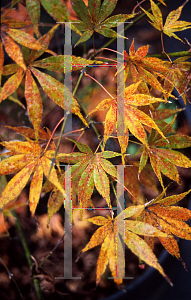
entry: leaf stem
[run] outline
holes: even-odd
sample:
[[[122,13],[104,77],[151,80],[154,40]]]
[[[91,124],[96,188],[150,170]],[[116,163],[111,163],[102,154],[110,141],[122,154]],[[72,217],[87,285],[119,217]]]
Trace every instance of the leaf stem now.
[[[18,217],[15,211],[16,210],[12,210],[11,212],[15,219],[15,223],[20,236],[21,240],[25,253],[31,272],[33,268],[33,263],[31,257],[30,251],[27,244],[22,228]],[[33,281],[38,300],[42,300],[43,299],[42,296],[39,282],[38,278],[33,278]]]

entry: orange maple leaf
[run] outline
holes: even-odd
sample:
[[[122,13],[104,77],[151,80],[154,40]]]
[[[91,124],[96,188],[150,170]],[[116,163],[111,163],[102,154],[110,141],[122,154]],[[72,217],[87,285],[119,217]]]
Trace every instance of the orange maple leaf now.
[[[191,190],[184,193],[163,198],[166,190],[156,198],[157,199],[152,200],[145,204],[145,210],[142,211],[138,219],[151,225],[173,236],[169,237],[158,237],[163,245],[170,254],[181,260],[179,249],[177,242],[175,238],[177,236],[184,239],[191,240],[191,227],[184,222],[191,219],[191,211],[185,208],[177,206],[171,206],[184,198]],[[186,265],[183,263],[184,267]]]
[[[0,175],[4,175],[13,173],[18,172],[8,183],[5,188],[1,195],[0,200],[0,208],[14,199],[18,196],[29,180],[32,173],[34,173],[31,181],[29,197],[29,206],[32,214],[35,214],[36,207],[39,201],[40,195],[42,189],[43,177],[43,173],[47,179],[55,185],[59,191],[60,190],[65,197],[65,192],[60,182],[59,182],[55,168],[51,168],[52,164],[52,159],[54,156],[54,151],[50,150],[44,151],[42,147],[36,142],[28,139],[28,141],[24,142],[19,141],[3,142],[1,143],[8,151],[7,155],[12,155],[5,159],[0,162]]]
[[[125,98],[124,103],[124,136],[120,137],[119,141],[120,145],[123,150],[123,154],[127,147],[128,141],[129,129],[133,135],[137,138],[144,144],[148,147],[145,129],[144,129],[143,125],[154,128],[165,138],[163,134],[155,122],[146,114],[136,107],[139,106],[149,105],[156,102],[165,102],[165,100],[158,98],[153,97],[149,95],[141,94],[137,94],[135,93],[138,87],[141,82],[140,81],[127,87],[124,91]],[[113,98],[114,99],[106,99],[101,102],[96,108],[89,113],[90,114],[98,110],[104,110],[109,108],[108,112],[105,119],[104,132],[104,144],[112,133],[118,121],[117,116],[117,108],[119,112],[118,116],[122,116],[123,110],[121,112],[121,106],[118,107],[118,102],[122,105],[119,97],[119,101]]]
[[[141,213],[144,209],[144,205],[137,206],[132,206],[126,209],[117,217],[113,220],[109,215],[107,218],[99,216],[87,219],[85,219],[101,227],[95,231],[88,244],[81,250],[84,252],[96,246],[101,245],[101,248],[97,263],[97,270],[96,275],[97,279],[97,283],[99,283],[101,279],[101,276],[104,272],[108,263],[115,282],[118,284],[121,284],[125,274],[124,265],[124,252],[121,240],[121,237],[123,237],[125,243],[130,249],[133,253],[137,255],[148,264],[156,269],[170,282],[159,263],[158,264],[157,259],[154,254],[144,240],[137,235],[144,235],[153,237],[156,236],[167,237],[156,228],[150,225],[143,222],[131,220],[123,220],[124,218],[128,218],[132,216],[136,213]]]
[[[150,45],[142,46],[135,51],[134,44],[134,39],[129,49],[129,54],[125,52],[125,67],[122,67],[122,71],[125,70],[125,74],[124,78],[125,82],[130,71],[132,78],[135,83],[141,81],[138,87],[139,93],[150,94],[149,87],[150,86],[155,89],[163,93],[165,97],[170,96],[170,93],[164,89],[158,79],[159,76],[163,80],[169,69],[161,59],[147,56]]]

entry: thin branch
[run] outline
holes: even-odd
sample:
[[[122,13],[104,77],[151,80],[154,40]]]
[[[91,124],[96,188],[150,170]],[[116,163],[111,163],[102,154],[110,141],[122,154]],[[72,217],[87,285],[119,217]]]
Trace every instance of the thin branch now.
[[[21,293],[19,288],[13,276],[13,275],[9,270],[7,266],[4,262],[0,256],[0,262],[2,263],[6,270],[8,274],[10,280],[11,278],[14,283],[21,298],[22,299],[24,300],[24,298]]]

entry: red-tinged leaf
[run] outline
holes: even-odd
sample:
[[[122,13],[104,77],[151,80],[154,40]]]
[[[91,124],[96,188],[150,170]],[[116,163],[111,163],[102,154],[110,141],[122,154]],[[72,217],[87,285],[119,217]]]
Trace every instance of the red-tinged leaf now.
[[[46,69],[53,71],[56,71],[65,72],[65,56],[63,55],[59,55],[57,56],[53,56],[40,60],[34,62],[33,65],[33,66]],[[79,70],[83,68],[88,65],[96,64],[100,64],[104,63],[102,61],[94,60],[88,60],[84,58],[79,57],[71,56],[71,63],[73,68],[72,70],[74,71]]]
[[[59,55],[57,56],[52,56],[41,60],[35,61],[32,65],[39,68],[42,68],[53,71],[65,72],[65,56],[63,55]]]
[[[35,139],[35,134],[34,129],[26,127],[17,127],[5,126],[10,129],[11,129],[27,138],[31,139]],[[49,134],[42,128],[39,128],[39,138],[42,139],[46,140],[50,138]]]
[[[67,9],[66,5],[61,1],[53,0],[49,1],[45,0],[40,0],[41,3],[44,8],[48,13],[49,14],[53,17],[53,19],[59,22],[63,22],[65,21],[70,22],[70,17],[68,12]]]
[[[104,20],[111,14],[114,9],[116,5],[118,0],[104,0],[101,6],[98,18],[98,22],[100,23]]]
[[[23,78],[24,74],[23,69],[20,68],[18,72],[13,75],[7,80],[2,89],[1,92],[0,98],[0,102],[4,100],[10,96],[12,94],[13,94],[16,89],[17,89],[21,82]]]
[[[94,64],[103,64],[103,62],[102,61],[94,60],[87,59],[79,57],[73,56],[72,57],[72,71],[80,70],[81,69],[85,67],[86,66]]]
[[[127,230],[139,235],[151,236],[164,237],[164,238],[169,236],[168,235],[160,230],[157,229],[153,226],[148,224],[148,223],[137,221],[125,220],[125,226],[127,229]]]
[[[47,49],[49,45],[51,39],[56,29],[58,28],[59,24],[57,24],[53,27],[52,27],[50,31],[44,35],[39,39],[38,38],[38,43],[41,44],[41,50],[39,51],[33,50],[32,49],[31,54],[27,61],[28,63],[32,62],[43,54]]]
[[[125,135],[127,136],[118,136],[118,140],[121,148],[122,160],[124,166],[125,164],[125,162],[123,154],[124,154],[125,156],[127,147],[129,140],[129,134]]]
[[[105,172],[101,166],[101,164],[100,163],[98,168],[98,166],[94,168],[94,180],[95,186],[98,191],[105,199],[109,208],[111,206],[110,193],[109,180]]]
[[[97,216],[95,217],[84,219],[94,224],[99,226],[103,225],[107,225],[109,221],[110,223],[111,219],[108,215],[108,218],[106,218],[101,216]]]
[[[33,153],[34,147],[35,149],[35,144],[31,142],[32,143],[27,142],[15,141],[11,141],[9,142],[3,142],[1,143],[6,149],[16,153],[23,154],[29,154]],[[41,150],[41,149],[39,145],[36,145],[37,149],[38,147],[39,155]]]
[[[171,37],[172,36],[177,39],[181,40],[182,41],[178,36],[173,33],[177,31],[182,31],[191,28],[191,24],[190,22],[182,21],[177,21],[179,18],[182,11],[182,9],[186,3],[186,2],[176,10],[170,12],[166,19],[165,26],[164,24],[163,31],[164,33]]]
[[[30,163],[26,166],[9,181],[6,187],[2,193],[0,199],[0,209],[3,208],[4,205],[18,197],[22,190],[24,188],[28,181],[35,167],[36,163],[37,162],[33,162],[31,163]]]
[[[117,170],[115,166],[111,163],[108,161],[104,159],[100,159],[100,163],[105,172],[106,172],[115,178],[117,178]]]
[[[162,230],[170,234],[172,234],[179,237],[183,239],[190,240],[191,240],[191,227],[185,223],[181,221],[176,221],[178,220],[167,217],[160,217],[160,216],[157,218],[157,222]]]
[[[29,116],[34,128],[35,134],[36,139],[38,140],[39,136],[40,125],[42,117],[42,102],[39,90],[34,80],[30,71],[31,70],[27,70],[26,74],[25,85],[25,96],[27,104],[27,108]]]
[[[75,142],[75,144],[81,152],[88,154],[93,154],[93,153],[89,147],[88,145],[78,142],[75,141],[71,139],[69,140],[72,141],[74,144]]]
[[[186,0],[185,3],[176,10],[170,12],[166,19],[165,25],[163,27],[163,21],[161,12],[158,6],[151,0],[150,0],[151,4],[151,8],[153,15],[146,11],[142,8],[142,9],[149,18],[150,18],[151,22],[150,22],[155,28],[171,37],[171,36],[182,41],[174,32],[178,31],[182,31],[191,28],[191,23],[189,22],[181,21],[177,21],[179,18],[182,11],[182,9],[187,2]]]
[[[9,35],[2,34],[2,36],[3,44],[7,53],[22,69],[26,71],[26,67],[21,50],[20,48]]]
[[[125,167],[124,172],[124,186],[130,191],[129,196],[133,202],[134,203],[135,203],[135,199],[138,199],[140,191],[140,189],[138,179],[138,167],[134,166],[133,163],[127,162],[131,165]]]
[[[58,212],[61,207],[64,203],[64,199],[63,194],[59,191],[56,192],[51,194],[49,198],[47,208],[48,206],[48,218],[47,225],[51,224],[50,223],[50,221],[53,215],[57,212]]]
[[[83,204],[83,207],[91,206],[93,206],[90,199],[93,192],[94,186],[94,176],[93,172],[94,166],[93,166],[90,164],[84,171],[81,176],[80,179],[78,186],[78,200],[81,205]]]
[[[76,152],[68,154],[60,153],[56,155],[58,156],[56,156],[59,161],[62,162],[73,164],[75,164],[79,162],[83,162],[81,161],[86,158],[86,155],[82,153]]]
[[[95,0],[88,0],[88,9],[92,18],[93,22],[96,23],[97,23],[98,19],[98,15],[100,10],[101,2],[101,0],[93,1]]]
[[[107,253],[110,243],[110,236],[107,236],[104,241],[101,247],[101,248],[97,262],[96,277],[96,282],[98,285],[101,279],[101,275],[104,274],[105,271],[108,264],[108,260],[109,260]]]
[[[82,252],[84,252],[97,246],[103,243],[105,238],[106,238],[106,236],[110,233],[111,229],[112,228],[109,228],[110,223],[111,225],[111,221],[109,221],[106,219],[107,220],[107,224],[97,229],[93,235],[92,236],[89,242],[85,247],[85,248],[82,249]]]
[[[117,153],[112,151],[105,151],[103,152],[102,153],[102,157],[108,159],[106,158],[111,158],[119,156],[121,156],[121,153]],[[98,155],[100,155],[99,153]]]
[[[163,21],[162,14],[159,8],[154,2],[155,1],[150,0],[151,4],[151,8],[153,15],[146,11],[142,8],[142,9],[150,19],[151,19],[152,23],[150,22],[152,25],[153,26],[160,31],[162,31],[163,27]]]
[[[3,71],[4,58],[4,54],[3,47],[1,40],[0,41],[0,85],[1,83],[1,78]]]
[[[8,29],[7,32],[11,37],[14,40],[18,43],[28,48],[35,50],[41,50],[42,46],[33,36],[23,31],[15,29]]]
[[[140,82],[140,78],[142,80],[138,87],[138,89],[139,93],[144,94],[150,94],[149,89],[150,89],[149,85],[154,88],[156,88],[163,93],[164,93],[165,97],[169,95],[169,91],[166,91],[158,80],[158,77],[165,79],[169,69],[166,65],[165,62],[157,58],[149,57],[145,55],[147,55],[149,46],[143,46],[137,49],[136,53],[135,51],[134,44],[134,40],[133,40],[129,50],[129,56],[125,51],[125,80],[130,70],[130,72],[134,82]]]
[[[30,187],[29,198],[29,207],[32,215],[34,215],[36,208],[40,198],[40,194],[42,189],[43,177],[43,170],[41,165],[39,164],[36,169],[33,175],[33,177],[31,181]]]
[[[171,281],[169,279],[158,262],[156,257],[149,246],[145,242],[145,241],[135,234],[133,233],[127,232],[125,238],[125,243],[132,252],[138,256],[142,260],[146,263],[152,267],[153,267],[159,271],[166,279],[171,285],[172,285]]]
[[[140,214],[144,209],[144,205],[139,205],[135,206],[131,206],[127,208],[118,215],[118,220],[119,218],[120,215],[120,218],[128,218],[136,214]]]
[[[108,238],[110,242],[107,252],[107,254],[109,261],[109,267],[111,271],[112,276],[117,284],[122,284],[124,276],[125,276],[125,270],[124,266],[125,266],[124,252],[122,244],[119,237],[116,242],[113,232],[108,237]],[[117,252],[116,249],[116,245],[117,247]]]
[[[11,75],[17,72],[18,72],[19,68],[20,69],[19,65],[15,64],[10,64],[5,66],[4,66],[2,71],[2,75]]]
[[[77,43],[76,43],[74,47],[75,47],[80,43],[82,43],[86,41],[92,36],[93,32],[94,31],[90,29],[86,29],[86,30],[81,36]]]
[[[145,147],[144,146],[143,150],[140,160],[139,169],[139,173],[141,173],[141,172],[146,165],[146,164],[148,160],[148,153]]]
[[[152,119],[146,114],[140,110],[134,107],[136,101],[136,97],[143,99],[145,105],[148,104],[157,102],[163,100],[159,98],[152,98],[149,96],[141,94],[142,95],[133,95],[137,89],[140,83],[140,81],[135,84],[131,85],[125,89],[124,114],[125,130],[124,134],[128,135],[128,128],[133,135],[137,138],[144,144],[147,146],[147,138],[145,130],[143,125],[148,126],[155,129],[159,132],[162,137],[166,139],[163,133]],[[101,110],[109,108],[108,112],[105,119],[104,142],[106,143],[108,136],[112,133],[113,129],[117,122],[116,117],[117,103],[117,99],[105,99],[98,105],[96,109],[93,110],[89,113],[93,113],[97,110]],[[119,107],[119,115],[120,113],[120,105]],[[136,103],[139,103],[138,99]],[[133,100],[135,102],[132,104]]]
[[[85,23],[87,24],[91,24],[91,17],[87,8],[83,0],[74,0],[76,1],[72,2],[72,6],[75,12],[79,18],[81,20]]]
[[[177,134],[175,135],[168,136],[168,143],[163,140],[159,140],[155,142],[155,146],[160,147],[165,147],[177,149],[181,149],[189,147],[191,147],[191,137],[189,136]]]
[[[37,69],[31,68],[31,70],[38,80],[43,89],[52,100],[57,104],[64,109],[74,113],[79,117],[86,126],[88,126],[87,122],[85,120],[80,112],[79,106],[77,102],[74,98],[69,90],[61,83],[52,77],[46,74],[41,72]],[[65,93],[64,95],[64,91],[65,89]]]
[[[153,205],[149,208],[154,212],[161,216],[173,218],[179,221],[186,221],[190,219],[191,219],[191,211],[185,208],[180,207],[176,206],[164,207],[160,205]]]
[[[13,173],[21,169],[26,165],[27,165],[29,161],[33,158],[31,153],[27,155],[25,154],[22,154],[13,156],[10,157],[5,159],[0,162],[0,175],[5,175]]]
[[[178,182],[179,184],[179,177],[177,169],[174,167],[177,166],[187,168],[191,167],[191,161],[185,156],[183,154],[173,150],[167,149],[157,148],[151,147],[153,148],[149,151],[149,155],[152,167],[154,170],[162,185],[162,180],[160,174],[161,172],[165,175],[169,177],[169,178]]]
[[[184,193],[182,193],[178,195],[174,195],[167,197],[163,199],[164,194],[163,192],[161,196],[163,196],[161,197],[158,197],[154,200],[157,200],[153,203],[157,203],[161,205],[166,206],[172,205],[178,202],[184,198],[189,192],[190,194],[191,188],[190,190]]]
[[[44,155],[41,159],[42,169],[43,167],[43,172],[48,180],[52,183],[53,183],[55,187],[57,187],[58,191],[59,189],[65,198],[66,198],[66,194],[61,184],[58,179],[56,171],[54,167],[52,167],[52,161],[47,158]]]
[[[39,37],[38,22],[40,19],[40,2],[37,0],[26,0],[26,8],[28,12],[29,16],[33,23],[35,32],[37,36],[38,37]]]
[[[160,241],[165,248],[171,255],[176,257],[177,259],[181,260],[179,249],[179,247],[177,241],[176,242],[175,238],[164,238],[160,237]]]

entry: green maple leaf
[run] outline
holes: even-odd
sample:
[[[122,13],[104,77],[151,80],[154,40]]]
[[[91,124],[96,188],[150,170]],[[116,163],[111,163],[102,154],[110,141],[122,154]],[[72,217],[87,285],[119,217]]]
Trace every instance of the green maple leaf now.
[[[104,0],[102,4],[100,0],[97,1],[91,0],[88,1],[88,8],[82,0],[74,0],[72,4],[73,8],[80,20],[75,26],[79,31],[84,31],[80,38],[75,46],[80,43],[87,41],[92,35],[95,31],[109,38],[113,37],[122,36],[118,34],[110,28],[116,27],[118,22],[125,22],[128,18],[132,18],[137,14],[121,14],[106,18],[111,14],[114,9],[116,5],[118,0]]]

